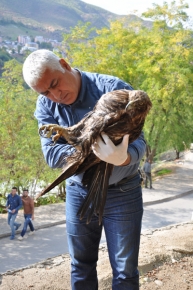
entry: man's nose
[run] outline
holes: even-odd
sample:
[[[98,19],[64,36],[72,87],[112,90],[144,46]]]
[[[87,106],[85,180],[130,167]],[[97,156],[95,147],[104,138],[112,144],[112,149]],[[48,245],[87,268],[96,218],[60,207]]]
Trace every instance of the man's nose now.
[[[60,100],[61,98],[61,91],[55,88],[54,89],[50,89],[50,93],[54,96],[55,99]]]

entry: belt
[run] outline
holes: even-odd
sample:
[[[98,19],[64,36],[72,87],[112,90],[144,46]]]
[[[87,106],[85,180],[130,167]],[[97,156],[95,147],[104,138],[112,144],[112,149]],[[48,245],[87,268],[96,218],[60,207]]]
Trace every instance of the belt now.
[[[138,171],[136,172],[132,175],[128,176],[129,177],[124,178],[118,182],[110,185],[109,186],[108,188],[112,188],[119,185],[126,183],[126,182],[134,177],[138,174],[140,173]]]

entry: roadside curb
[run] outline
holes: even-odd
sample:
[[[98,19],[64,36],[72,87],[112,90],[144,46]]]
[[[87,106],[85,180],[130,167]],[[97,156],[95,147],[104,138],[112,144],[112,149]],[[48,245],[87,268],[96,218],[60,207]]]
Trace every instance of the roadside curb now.
[[[158,200],[146,202],[143,202],[144,207],[145,206],[149,206],[152,205],[166,202],[176,199],[186,196],[193,193],[193,190],[192,190],[176,195],[166,198],[165,198]]]

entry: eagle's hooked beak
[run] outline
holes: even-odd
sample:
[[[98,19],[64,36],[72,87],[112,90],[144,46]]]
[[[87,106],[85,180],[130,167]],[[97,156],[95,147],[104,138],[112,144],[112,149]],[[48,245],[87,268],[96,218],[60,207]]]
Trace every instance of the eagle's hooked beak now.
[[[136,102],[137,101],[129,101],[125,108],[125,110],[133,109],[132,108],[132,104]]]

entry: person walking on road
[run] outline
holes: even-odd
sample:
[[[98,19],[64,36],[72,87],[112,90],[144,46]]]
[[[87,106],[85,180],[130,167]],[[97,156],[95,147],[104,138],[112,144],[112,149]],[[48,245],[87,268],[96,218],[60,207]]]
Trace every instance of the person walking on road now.
[[[149,159],[147,159],[143,167],[143,169],[145,173],[145,188],[148,188],[148,179],[150,184],[150,189],[154,189],[152,187],[152,183],[151,168],[151,160]]]
[[[27,230],[28,224],[30,229],[29,235],[35,234],[33,233],[35,232],[34,227],[32,221],[33,219],[34,221],[34,202],[32,198],[27,194],[29,194],[28,189],[24,189],[23,191],[22,200],[24,211],[24,217],[25,219],[23,228],[19,237],[18,238],[19,240],[23,240],[24,237],[28,237],[26,236],[25,235]]]
[[[17,187],[13,187],[11,193],[8,195],[6,205],[6,209],[8,212],[8,225],[9,225],[11,229],[11,233],[10,240],[13,240],[15,237],[15,232],[21,225],[20,223],[16,223],[15,221],[18,213],[18,211],[22,206],[22,202],[21,198],[17,193]]]

